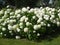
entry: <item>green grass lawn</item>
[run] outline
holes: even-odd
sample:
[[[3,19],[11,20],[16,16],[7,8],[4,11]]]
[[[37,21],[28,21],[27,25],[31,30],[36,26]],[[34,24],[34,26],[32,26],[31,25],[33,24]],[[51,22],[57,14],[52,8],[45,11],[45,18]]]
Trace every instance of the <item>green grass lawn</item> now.
[[[12,39],[4,39],[0,38],[0,45],[60,45],[60,36],[59,36],[55,38],[52,38],[54,39],[50,41],[46,40],[43,40],[40,42],[29,41],[24,39],[18,39],[20,40]]]

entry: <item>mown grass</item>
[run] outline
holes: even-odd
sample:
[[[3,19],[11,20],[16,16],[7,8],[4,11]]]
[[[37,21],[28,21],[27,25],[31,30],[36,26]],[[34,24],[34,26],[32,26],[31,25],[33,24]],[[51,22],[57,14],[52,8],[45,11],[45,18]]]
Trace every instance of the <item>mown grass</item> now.
[[[52,38],[54,39],[50,41],[46,40],[43,40],[39,42],[30,41],[25,39],[18,39],[20,40],[14,39],[6,39],[0,38],[0,45],[60,45],[60,34],[58,37],[54,38]]]

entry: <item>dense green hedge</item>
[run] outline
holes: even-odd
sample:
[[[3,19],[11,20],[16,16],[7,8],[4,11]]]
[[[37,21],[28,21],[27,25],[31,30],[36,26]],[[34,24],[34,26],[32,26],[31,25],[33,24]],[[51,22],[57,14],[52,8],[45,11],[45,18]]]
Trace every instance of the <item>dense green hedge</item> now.
[[[29,6],[30,7],[41,7],[39,6],[47,7],[45,6],[54,7],[60,7],[60,0],[54,0],[56,1],[52,0],[55,2],[53,4],[49,5],[49,0],[12,0],[14,1],[10,0],[1,0],[0,3],[0,8],[5,6],[8,5],[16,6],[16,7],[20,8]],[[43,3],[48,3],[46,5]]]
[[[7,4],[8,3],[12,5],[14,5],[18,7],[28,7],[26,6],[33,7],[37,7],[44,6],[56,7],[60,7],[60,0],[52,0],[55,2],[53,4],[49,5],[49,0],[16,0],[18,1],[15,0],[11,1],[13,0],[9,1],[7,0]],[[48,3],[45,5],[44,4],[44,3]]]
[[[34,40],[41,39],[39,38],[44,36],[42,35],[49,34],[50,34],[54,32],[58,29],[59,26],[60,28],[60,9],[50,8],[49,7],[43,8],[44,7],[36,8],[31,8],[30,10],[30,7],[25,8],[24,6],[22,9],[15,9],[7,8],[10,6],[6,6],[8,7],[1,10],[0,11],[0,34],[2,37],[9,38],[14,38],[18,39],[22,38],[26,38],[30,40]]]

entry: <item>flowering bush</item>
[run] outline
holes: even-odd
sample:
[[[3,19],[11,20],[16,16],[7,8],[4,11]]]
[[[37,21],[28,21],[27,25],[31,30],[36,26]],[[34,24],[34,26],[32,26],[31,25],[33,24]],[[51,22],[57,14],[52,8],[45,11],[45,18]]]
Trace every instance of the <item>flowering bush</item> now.
[[[40,37],[46,33],[48,34],[52,32],[56,32],[55,31],[60,25],[60,9],[50,8],[49,7],[43,8],[42,7],[38,8],[31,8],[30,10],[30,7],[25,8],[24,6],[22,9],[17,9],[7,8],[0,10],[0,35],[2,35],[2,37],[10,38],[14,38],[18,39],[22,38],[26,38],[30,40],[40,39]],[[8,6],[7,5],[7,7],[8,7]]]

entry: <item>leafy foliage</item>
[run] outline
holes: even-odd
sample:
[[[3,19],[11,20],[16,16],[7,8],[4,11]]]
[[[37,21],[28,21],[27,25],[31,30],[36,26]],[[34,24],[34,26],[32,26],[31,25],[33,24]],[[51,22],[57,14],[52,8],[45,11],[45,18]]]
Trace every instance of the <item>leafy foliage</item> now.
[[[24,6],[22,9],[15,9],[9,8],[9,6],[6,7],[8,8],[5,8],[1,10],[0,11],[0,35],[1,33],[2,37],[9,38],[14,38],[18,39],[22,38],[26,38],[30,40],[39,40],[41,36],[42,37],[44,36],[42,35],[49,34],[56,32],[56,31],[60,26],[60,9],[50,8],[49,7],[43,8],[44,7],[36,8],[31,8],[30,10],[30,7],[25,8]]]

